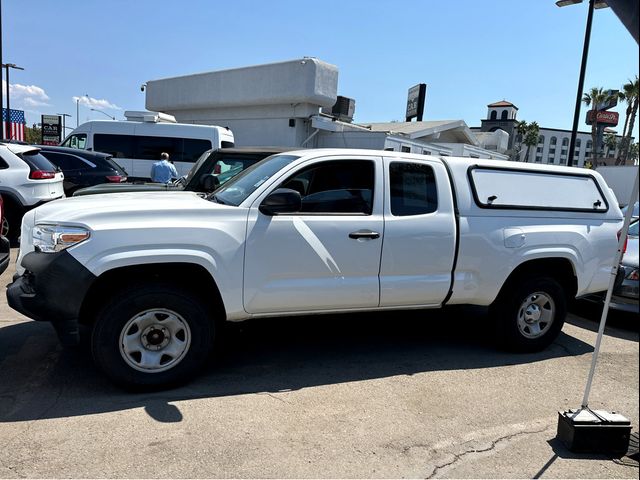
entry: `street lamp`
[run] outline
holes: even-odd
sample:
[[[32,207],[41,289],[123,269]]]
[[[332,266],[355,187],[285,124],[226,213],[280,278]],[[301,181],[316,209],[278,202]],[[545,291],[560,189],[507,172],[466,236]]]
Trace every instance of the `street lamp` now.
[[[111,119],[115,121],[116,120],[115,116],[108,115],[107,113],[101,110],[92,108],[89,110],[101,113]]]
[[[76,97],[76,129],[79,125],[79,102],[82,97]],[[83,96],[86,97],[88,100],[89,98],[88,93]]]
[[[569,148],[567,166],[573,166],[573,162],[575,150],[575,146],[577,134],[584,82],[589,46],[594,8],[600,9],[608,7],[606,0],[589,0],[589,4],[581,64],[578,85],[572,130]],[[578,4],[583,2],[583,0],[558,0],[555,4],[559,7],[563,7]]]
[[[7,112],[6,133],[9,140],[13,138],[11,131],[10,106],[10,91],[9,87],[10,83],[9,76],[9,72],[10,68],[18,70],[24,70],[24,68],[20,67],[15,64],[11,63],[1,64],[6,70],[6,86],[7,108]]]

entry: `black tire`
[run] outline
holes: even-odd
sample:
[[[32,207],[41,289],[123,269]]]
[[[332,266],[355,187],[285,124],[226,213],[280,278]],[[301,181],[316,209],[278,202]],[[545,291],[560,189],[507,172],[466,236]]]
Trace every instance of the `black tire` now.
[[[509,284],[505,286],[489,309],[489,313],[496,326],[496,339],[499,346],[510,351],[523,352],[534,352],[542,350],[551,344],[558,336],[563,326],[567,312],[567,304],[566,293],[560,284],[553,278],[544,276],[534,276],[532,277],[521,277],[511,280]],[[533,328],[537,322],[538,332]],[[547,316],[551,320],[545,323]],[[540,315],[539,319],[535,320],[536,315]]]
[[[126,388],[140,390],[166,388],[183,383],[193,377],[206,362],[213,348],[215,326],[211,311],[200,297],[171,284],[158,284],[149,286],[132,286],[114,296],[117,300],[111,303],[106,303],[97,314],[91,337],[91,351],[96,365],[114,382]],[[140,352],[126,352],[128,343],[122,338],[140,342]],[[171,322],[173,326],[178,325],[173,335],[157,333],[162,325],[172,328],[164,322]],[[154,350],[146,349],[143,344],[154,336],[155,340],[162,339],[159,345],[148,345]],[[156,359],[160,356],[165,364],[154,361],[145,363],[144,353]],[[163,352],[169,352],[169,347],[181,350],[181,354],[163,355]],[[151,317],[152,326],[143,324]]]
[[[18,246],[18,240],[20,236],[21,223],[24,213],[24,209],[12,201],[10,201],[5,203],[4,217],[3,222],[5,222],[4,228],[7,232],[5,237],[9,239],[11,246]]]

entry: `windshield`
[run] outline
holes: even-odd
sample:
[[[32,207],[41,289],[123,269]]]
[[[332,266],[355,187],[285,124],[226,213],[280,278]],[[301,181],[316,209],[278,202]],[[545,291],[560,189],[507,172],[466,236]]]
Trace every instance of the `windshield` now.
[[[191,181],[194,176],[200,169],[202,165],[213,151],[213,149],[209,149],[203,153],[189,171],[185,181],[184,180],[184,185],[188,185]]]
[[[213,200],[224,204],[238,206],[266,181],[284,167],[300,157],[293,155],[273,155],[251,166],[230,180],[212,196]]]

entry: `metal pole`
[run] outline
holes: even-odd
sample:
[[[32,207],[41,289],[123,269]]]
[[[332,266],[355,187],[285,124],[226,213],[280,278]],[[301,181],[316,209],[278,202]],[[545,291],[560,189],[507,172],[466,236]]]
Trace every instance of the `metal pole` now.
[[[627,237],[629,227],[633,211],[633,207],[635,200],[638,196],[639,188],[640,170],[636,170],[636,177],[634,187],[628,205],[623,227],[620,233],[620,237],[618,243],[618,247],[611,273],[609,285],[606,296],[593,355],[591,366],[582,402],[582,408],[587,408],[589,397],[598,357],[601,343],[608,314],[613,288],[623,253],[624,244]]]
[[[7,107],[6,111],[7,117],[5,134],[6,134],[7,139],[11,140],[12,136],[10,118],[11,117],[10,110],[10,102],[9,79],[9,65],[5,63],[6,75],[6,99]]]
[[[589,47],[591,31],[595,0],[589,0],[589,5],[587,21],[585,35],[582,58],[576,100],[573,124],[571,138],[569,147],[568,166],[573,166],[574,153],[578,127],[582,96],[584,85],[584,80],[587,62]]]
[[[79,125],[79,98],[77,98],[76,103],[77,103],[76,116],[76,129]]]

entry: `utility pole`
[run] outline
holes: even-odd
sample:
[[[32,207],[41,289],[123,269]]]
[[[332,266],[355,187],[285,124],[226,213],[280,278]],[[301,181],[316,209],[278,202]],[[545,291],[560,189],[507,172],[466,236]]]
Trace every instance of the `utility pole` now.
[[[13,137],[11,132],[10,105],[10,93],[9,84],[10,84],[9,80],[10,76],[9,73],[9,69],[12,68],[18,70],[24,70],[24,68],[20,67],[15,64],[7,63],[0,66],[5,67],[6,71],[6,86],[7,106],[6,113],[7,111],[6,132],[6,136],[10,141]]]

